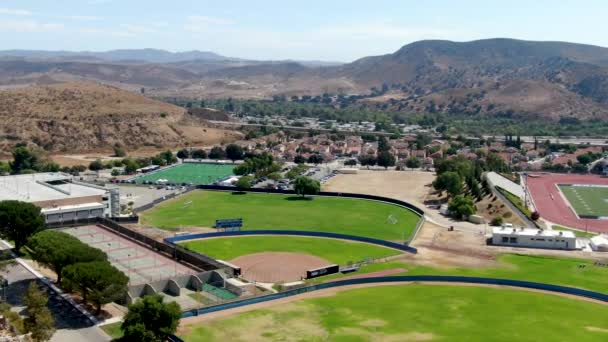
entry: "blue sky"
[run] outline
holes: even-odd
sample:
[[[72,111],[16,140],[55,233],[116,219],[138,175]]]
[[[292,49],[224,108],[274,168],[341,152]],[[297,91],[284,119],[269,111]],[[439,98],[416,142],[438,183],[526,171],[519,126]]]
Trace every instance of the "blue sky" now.
[[[344,1],[340,0],[276,1],[136,0],[0,0],[0,49],[89,50],[98,51],[123,48],[159,48],[174,51],[198,50],[212,51],[229,56],[259,59],[295,59],[349,61],[365,56],[389,53],[410,42],[425,39],[444,39],[460,41],[497,37],[504,37],[535,40],[559,40],[608,46],[608,0],[555,1],[537,0],[518,1],[466,0],[456,1],[440,0],[414,1],[406,0]]]

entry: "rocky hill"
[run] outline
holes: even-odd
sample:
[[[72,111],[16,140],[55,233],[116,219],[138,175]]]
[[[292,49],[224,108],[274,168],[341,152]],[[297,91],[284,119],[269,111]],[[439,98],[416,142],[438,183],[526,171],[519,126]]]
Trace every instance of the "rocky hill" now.
[[[260,61],[203,59],[168,63],[116,63],[93,61],[60,62],[56,61],[6,58],[0,60],[0,86],[50,83],[69,80],[95,80],[137,92],[144,88],[147,95],[160,97],[219,98],[268,98],[274,95],[318,95],[324,93],[364,94],[373,96],[361,101],[367,105],[405,112],[438,112],[450,114],[484,115],[504,117],[533,117],[556,121],[564,119],[586,120],[597,119],[608,120],[608,49],[595,46],[558,42],[536,42],[507,39],[489,39],[463,43],[437,40],[422,41],[409,44],[391,54],[363,58],[348,64],[320,66],[295,62],[266,62]],[[187,58],[187,53],[173,58]]]
[[[65,83],[52,85],[28,87],[0,91],[0,150],[6,151],[19,142],[30,143],[49,151],[82,151],[107,149],[117,143],[129,149],[147,146],[161,147],[191,145],[206,145],[234,139],[241,135],[234,132],[209,127],[205,121],[189,114],[182,108],[150,99],[135,93],[122,90],[111,86],[91,83]]]

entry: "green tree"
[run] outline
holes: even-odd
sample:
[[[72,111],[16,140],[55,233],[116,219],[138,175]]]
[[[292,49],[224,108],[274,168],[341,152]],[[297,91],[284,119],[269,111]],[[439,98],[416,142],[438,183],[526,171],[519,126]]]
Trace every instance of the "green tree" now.
[[[376,157],[374,155],[370,154],[363,154],[358,157],[359,163],[363,166],[371,166],[376,165],[377,161]]]
[[[476,208],[473,199],[469,196],[461,195],[457,195],[449,202],[448,209],[452,214],[459,218],[472,215],[476,212]]]
[[[457,172],[449,171],[439,175],[432,183],[434,188],[440,192],[447,191],[448,195],[452,197],[462,193],[463,189],[463,182],[461,176]]]
[[[16,253],[20,253],[21,247],[25,245],[30,236],[45,228],[44,218],[41,214],[40,208],[30,203],[13,200],[0,201],[0,236],[14,241]]]
[[[129,305],[127,313],[121,327],[124,335],[123,340],[128,341],[151,342],[161,342],[166,341],[168,336],[175,333],[181,314],[181,310],[178,304],[174,302],[166,303],[163,302],[163,297],[159,295],[147,296],[133,304]]]
[[[252,183],[254,179],[252,176],[241,176],[235,184],[235,186],[239,189],[244,190],[249,189],[252,187]]]
[[[388,152],[390,149],[390,145],[386,137],[382,136],[381,136],[378,141],[378,146],[377,151],[379,155],[382,152]]]
[[[177,162],[177,159],[170,150],[169,150],[159,153],[157,157],[163,160],[164,161],[164,165],[169,165],[173,164]]]
[[[321,163],[323,163],[324,159],[322,155],[316,153],[310,155],[307,161],[309,163],[317,165]]]
[[[66,233],[53,230],[44,230],[33,235],[29,240],[27,244],[31,250],[33,260],[53,270],[58,276],[57,282],[61,284],[61,278],[63,269],[68,266],[77,263],[107,260],[107,255],[99,249],[90,246],[82,242],[76,238]]]
[[[100,159],[96,159],[96,160],[91,162],[89,165],[89,169],[92,171],[98,171],[103,169],[105,167]]]
[[[497,216],[493,218],[490,224],[492,225],[490,226],[501,226],[503,223],[503,218],[501,216]]]
[[[177,153],[177,158],[184,159],[186,159],[190,157],[190,151],[187,149],[186,148],[179,150]]]
[[[234,144],[230,144],[226,146],[226,157],[234,162],[234,161],[243,159],[243,155],[244,153],[242,147],[238,145]]]
[[[407,167],[411,169],[419,168],[421,165],[421,161],[416,157],[411,157],[407,159],[405,163],[406,167]]]
[[[11,169],[9,163],[7,163],[0,161],[0,175],[6,174],[11,172]]]
[[[137,171],[136,170],[140,168],[140,166],[136,161],[131,158],[125,158],[124,160],[123,158],[124,172],[126,174],[133,174]]]
[[[300,155],[296,155],[294,158],[294,163],[298,164],[302,164],[306,163],[306,158],[304,156]]]
[[[307,177],[300,176],[295,179],[294,185],[294,189],[297,194],[303,197],[307,195],[314,195],[319,193],[320,189],[320,183],[317,181]]]
[[[378,153],[377,162],[378,165],[383,167],[387,168],[395,165],[396,159],[391,153],[387,151],[383,151],[383,152]]]
[[[82,295],[83,301],[89,301],[95,305],[97,316],[101,311],[102,305],[117,300],[124,298],[127,292],[128,277],[122,272],[106,261],[95,261],[89,262],[78,263],[65,267],[62,272],[62,283],[66,289],[78,292]]]
[[[18,146],[12,151],[13,159],[9,164],[13,174],[27,173],[31,173],[31,171],[39,171],[41,162],[39,155],[25,146]]]
[[[200,149],[196,149],[194,150],[193,150],[191,154],[192,154],[192,158],[197,159],[205,159],[207,158],[207,154],[204,150]]]
[[[124,148],[123,148],[119,145],[115,145],[113,148],[115,158],[116,157],[124,157],[126,156],[126,152],[125,152]]]
[[[432,142],[432,138],[429,134],[425,133],[418,133],[415,141],[416,149],[421,150],[426,146]]]
[[[208,155],[208,158],[213,159],[221,159],[225,158],[226,155],[224,149],[220,146],[214,146],[211,150]]]
[[[26,330],[31,333],[31,338],[35,341],[49,341],[55,332],[55,323],[52,315],[48,307],[48,297],[38,286],[34,280],[30,284],[23,297],[23,301],[26,307],[27,316],[24,320],[24,326]]]
[[[582,154],[578,156],[577,155],[577,159],[580,164],[587,165],[593,161],[593,159],[591,155],[589,154]]]

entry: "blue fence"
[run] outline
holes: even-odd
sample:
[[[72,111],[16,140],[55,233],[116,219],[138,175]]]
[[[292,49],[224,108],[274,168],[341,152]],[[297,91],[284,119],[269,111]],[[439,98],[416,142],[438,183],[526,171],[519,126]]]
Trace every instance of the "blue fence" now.
[[[240,236],[267,235],[307,236],[312,237],[317,237],[339,239],[361,242],[378,245],[416,254],[418,249],[406,245],[379,239],[365,237],[352,235],[325,232],[290,230],[251,230],[249,231],[232,231],[194,234],[165,238],[165,242],[173,244],[177,242],[198,239],[212,238],[217,237]]]
[[[421,275],[417,276],[391,276],[364,278],[341,280],[309,286],[284,292],[253,298],[216,305],[188,311],[182,313],[182,318],[190,317],[254,304],[276,300],[304,293],[326,289],[351,285],[382,283],[415,282],[432,282],[455,283],[464,283],[482,285],[497,285],[517,287],[519,288],[540,290],[570,295],[608,302],[608,294],[564,286],[533,282],[515,280],[491,278],[456,276],[444,276]]]

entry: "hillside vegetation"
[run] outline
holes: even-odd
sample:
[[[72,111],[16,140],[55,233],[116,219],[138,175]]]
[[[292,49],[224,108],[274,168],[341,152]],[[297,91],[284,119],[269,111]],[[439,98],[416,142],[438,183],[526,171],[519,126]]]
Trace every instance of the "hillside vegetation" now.
[[[236,135],[232,132],[207,127],[206,122],[187,115],[184,109],[173,105],[151,99],[107,85],[78,82],[11,89],[0,92],[0,119],[3,123],[0,127],[0,148],[5,151],[21,141],[35,145],[49,151],[72,151],[108,148],[116,144],[131,148],[146,146],[153,146],[157,147],[190,144],[210,144],[233,139]]]

